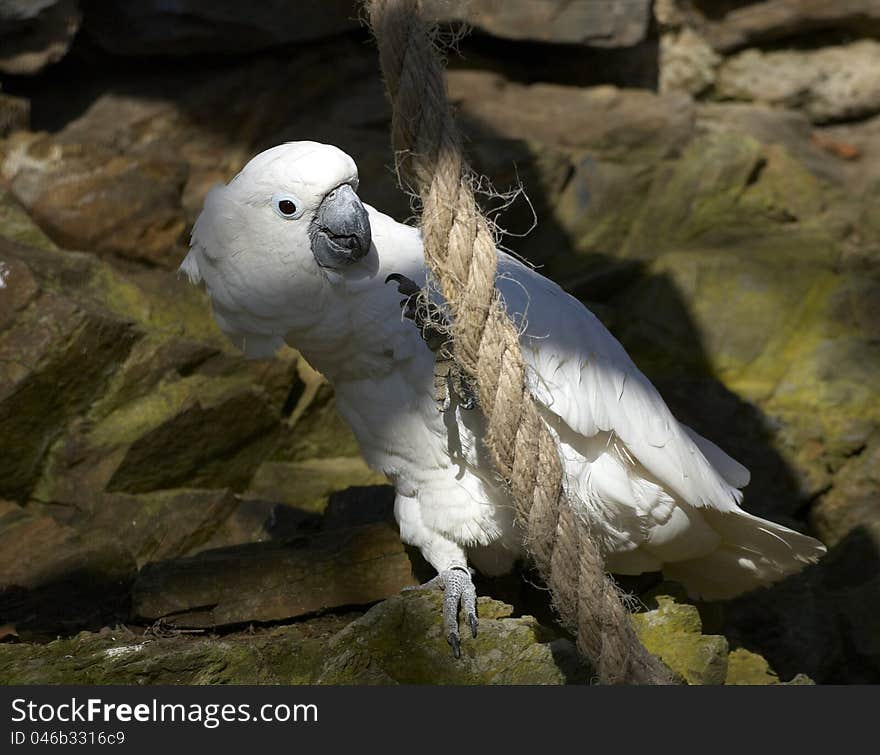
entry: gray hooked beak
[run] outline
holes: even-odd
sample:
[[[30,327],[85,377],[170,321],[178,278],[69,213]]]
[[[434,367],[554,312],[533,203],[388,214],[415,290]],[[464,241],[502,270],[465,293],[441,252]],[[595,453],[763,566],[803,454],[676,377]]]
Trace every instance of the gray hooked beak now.
[[[366,209],[350,185],[344,184],[327,194],[319,206],[309,228],[312,252],[320,266],[332,268],[342,268],[363,258],[369,251],[371,243],[371,231],[369,219]]]

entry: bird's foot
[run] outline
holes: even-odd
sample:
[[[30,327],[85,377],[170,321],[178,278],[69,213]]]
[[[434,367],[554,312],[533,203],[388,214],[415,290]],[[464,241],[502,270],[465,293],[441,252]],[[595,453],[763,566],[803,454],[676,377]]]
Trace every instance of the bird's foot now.
[[[456,659],[461,657],[461,638],[459,628],[459,606],[463,612],[473,637],[477,637],[478,622],[476,614],[476,590],[473,584],[470,571],[464,567],[457,566],[439,572],[436,577],[418,587],[405,589],[439,588],[444,591],[442,614],[445,635]]]
[[[386,278],[385,283],[397,282],[398,292],[406,297],[400,303],[404,316],[415,324],[422,338],[435,356],[434,383],[434,397],[443,413],[448,411],[454,403],[467,411],[473,409],[478,403],[475,385],[455,361],[451,341],[449,321],[442,308],[431,301],[426,289],[419,288],[415,282],[400,273],[391,273]]]
[[[441,307],[431,301],[426,288],[419,288],[417,284],[409,278],[399,273],[393,273],[386,276],[385,283],[393,282],[397,283],[398,292],[406,297],[399,302],[404,316],[414,323],[431,351],[443,358],[451,358],[450,348],[449,321]]]

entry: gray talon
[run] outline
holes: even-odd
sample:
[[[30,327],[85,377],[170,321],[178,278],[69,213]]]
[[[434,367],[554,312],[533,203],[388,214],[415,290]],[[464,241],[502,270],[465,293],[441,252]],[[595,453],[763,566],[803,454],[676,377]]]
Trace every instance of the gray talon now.
[[[440,572],[437,576],[420,586],[403,588],[406,590],[438,587],[444,591],[442,613],[445,636],[456,660],[461,657],[461,638],[459,628],[459,607],[465,616],[473,637],[476,638],[478,623],[476,612],[476,592],[469,570],[462,567],[454,567]]]
[[[408,297],[421,291],[420,287],[417,284],[407,277],[398,273],[391,273],[386,277],[385,282],[386,286],[390,282],[396,282],[398,285],[398,292]]]
[[[450,633],[447,637],[447,641],[450,645],[452,649],[453,654],[456,659],[461,659],[460,639],[457,633]]]
[[[431,301],[427,288],[421,288],[409,278],[399,273],[392,273],[386,276],[385,283],[396,282],[398,292],[406,297],[399,302],[404,317],[413,322],[422,338],[435,356],[434,378],[435,396],[441,412],[449,411],[452,407],[454,397],[457,405],[464,410],[471,410],[477,406],[476,388],[471,378],[465,374],[455,360],[450,339],[449,320],[441,307]]]

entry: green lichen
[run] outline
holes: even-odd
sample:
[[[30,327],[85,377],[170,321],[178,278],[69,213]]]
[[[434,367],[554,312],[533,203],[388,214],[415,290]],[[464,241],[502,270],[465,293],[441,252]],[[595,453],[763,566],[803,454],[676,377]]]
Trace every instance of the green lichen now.
[[[29,217],[24,210],[7,191],[0,188],[0,236],[16,243],[51,251],[59,249]]]
[[[0,457],[0,495],[25,501],[39,477],[46,450],[62,432],[65,424],[87,408],[99,396],[114,370],[132,347],[138,335],[127,322],[107,317],[104,313],[63,307],[58,310],[68,319],[59,323],[51,341],[39,336],[44,332],[46,311],[30,310],[18,323],[18,328],[0,335],[0,350],[4,350],[4,339],[14,351],[13,340],[29,329],[36,335],[29,348],[41,349],[33,354],[21,353],[20,358],[33,360],[27,373],[0,402],[0,437],[11,440]]]
[[[224,525],[239,505],[235,495],[228,489],[178,489],[138,494],[106,494],[95,498],[86,528],[91,531],[110,533],[121,544],[128,549],[142,568],[148,562],[191,555],[204,548]]]
[[[633,615],[635,626],[641,641],[649,651],[659,656],[670,669],[690,684],[704,685],[723,684],[726,678],[728,665],[728,642],[722,635],[702,635],[702,624],[696,606],[677,603],[672,597],[661,595],[656,597],[657,609]]]
[[[258,465],[272,452],[280,422],[261,390],[241,375],[214,378],[194,375],[181,379],[162,382],[150,391],[120,406],[102,419],[95,406],[88,421],[76,423],[68,430],[68,435],[52,447],[33,497],[43,501],[69,501],[88,508],[95,493],[102,490],[133,493],[178,487],[245,488]]]
[[[624,244],[642,210],[650,188],[655,168],[653,165],[597,161],[593,155],[575,156],[573,172],[570,180],[554,205],[554,218],[567,232],[579,254],[612,253]],[[567,254],[554,259],[552,270],[554,277],[566,277],[579,263],[578,257]]]
[[[45,644],[0,644],[0,684],[414,684],[557,684],[589,681],[592,675],[577,657],[573,645],[529,617],[513,618],[495,602],[482,597],[478,608],[482,617],[478,639],[464,639],[461,660],[454,659],[443,636],[440,609],[443,594],[433,591],[417,591],[379,603],[353,622],[350,616],[316,618],[290,626],[220,638],[184,636],[160,638],[136,635],[123,629],[107,629]]]
[[[756,253],[761,249],[789,248],[799,250],[800,259],[827,259],[834,254],[831,237],[824,230],[819,214],[824,207],[825,188],[780,146],[767,146],[744,134],[718,132],[693,139],[678,159],[669,161],[656,172],[651,190],[620,253],[626,256],[645,258],[676,248],[741,248]]]
[[[588,681],[592,673],[578,660],[571,642],[556,637],[530,617],[483,619],[477,639],[466,636],[462,643],[462,657],[458,661],[452,657],[439,620],[443,594],[428,589],[392,598],[376,606],[337,635],[328,643],[325,660],[317,679],[318,683],[335,684],[428,684],[556,684]]]
[[[772,685],[780,683],[779,677],[770,667],[768,662],[761,656],[743,648],[739,648],[730,652],[728,659],[728,667],[725,685]]]
[[[133,424],[143,427],[140,421],[164,417],[165,421],[139,433],[128,449],[122,462],[107,485],[107,489],[136,493],[186,484],[192,487],[229,487],[239,490],[246,486],[257,466],[271,452],[279,422],[257,387],[231,387],[223,381],[216,380],[202,386],[194,401],[191,393],[182,404],[161,400],[156,414],[127,413]],[[114,426],[129,440],[134,434],[126,424],[115,422]],[[102,427],[98,442],[107,438],[107,427]],[[152,409],[157,408],[150,400]],[[163,409],[172,411],[163,414]]]
[[[291,461],[327,457],[358,456],[360,452],[357,442],[351,430],[339,416],[336,411],[332,388],[325,382],[321,382],[316,388],[314,395],[300,411],[291,417],[293,421],[283,434],[271,459],[279,461]]]
[[[370,469],[360,456],[319,458],[292,462],[269,461],[260,465],[252,479],[246,495],[251,498],[276,501],[310,512],[319,513],[323,511],[331,493],[355,486],[378,485],[387,483],[386,477]]]
[[[238,637],[231,639],[202,638],[192,639],[179,637],[157,638],[138,636],[124,630],[104,630],[98,634],[81,633],[70,639],[54,641],[45,645],[0,645],[0,684],[179,684],[202,685],[225,684],[279,684],[302,683],[311,679],[321,643],[303,637],[300,628],[293,626],[249,638]]]

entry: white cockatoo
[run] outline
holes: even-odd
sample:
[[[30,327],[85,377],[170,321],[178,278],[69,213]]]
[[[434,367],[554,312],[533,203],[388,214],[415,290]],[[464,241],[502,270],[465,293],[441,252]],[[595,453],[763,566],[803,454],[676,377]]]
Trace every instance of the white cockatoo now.
[[[220,329],[251,358],[269,358],[285,342],[297,349],[334,387],[338,412],[352,428],[367,462],[388,477],[396,489],[395,514],[403,541],[417,547],[439,574],[431,583],[444,589],[444,631],[456,654],[459,649],[458,606],[476,634],[475,595],[469,564],[490,575],[506,572],[524,552],[511,501],[498,481],[483,443],[483,418],[456,401],[440,412],[434,395],[435,359],[416,327],[401,314],[399,293],[386,279],[423,287],[426,277],[419,229],[398,222],[358,200],[358,170],[352,158],[332,145],[293,141],[255,156],[228,185],[213,188],[193,229],[191,247],[180,269],[193,282],[205,282]],[[521,342],[531,387],[562,455],[567,497],[589,524],[611,572],[630,575],[659,570],[702,599],[725,599],[779,579],[818,559],[826,550],[817,540],[743,511],[739,506],[750,472],[715,445],[676,420],[654,387],[595,316],[553,282],[501,252],[497,284],[510,314],[524,324]]]

